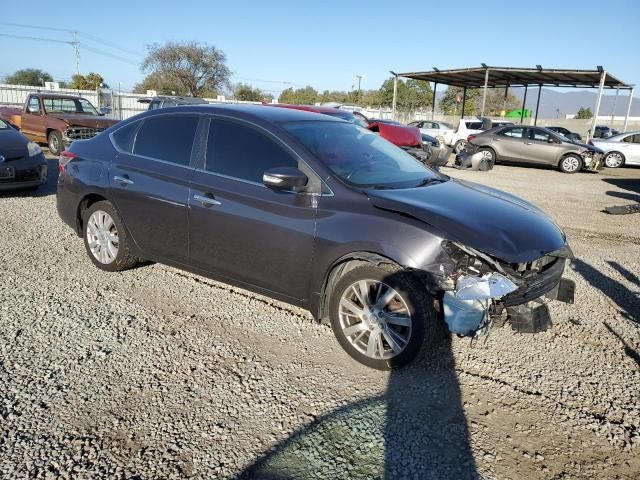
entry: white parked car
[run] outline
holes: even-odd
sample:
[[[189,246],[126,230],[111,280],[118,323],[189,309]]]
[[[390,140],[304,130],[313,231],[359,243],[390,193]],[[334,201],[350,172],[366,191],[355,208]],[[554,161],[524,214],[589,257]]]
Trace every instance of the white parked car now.
[[[640,132],[626,132],[607,138],[599,138],[590,140],[589,143],[605,152],[604,165],[610,168],[617,168],[626,165],[640,165]]]
[[[512,125],[514,122],[503,120],[494,120],[474,118],[470,118],[468,119],[460,119],[457,127],[455,128],[451,142],[449,145],[453,147],[455,153],[457,154],[466,149],[468,135],[480,133],[490,128],[508,125]]]
[[[410,126],[419,128],[422,133],[435,138],[442,144],[448,145],[452,145],[452,141],[454,132],[454,127],[449,123],[438,121],[415,121],[408,124]]]

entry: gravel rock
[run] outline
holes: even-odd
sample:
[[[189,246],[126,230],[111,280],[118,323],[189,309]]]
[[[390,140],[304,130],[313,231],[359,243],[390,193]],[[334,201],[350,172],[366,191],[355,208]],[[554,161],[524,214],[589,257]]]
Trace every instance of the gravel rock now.
[[[0,427],[0,476],[4,478],[464,478],[638,478],[640,421],[640,286],[640,221],[600,213],[604,205],[629,203],[632,194],[619,185],[640,184],[639,169],[623,169],[597,174],[563,175],[554,171],[497,166],[492,172],[461,172],[446,168],[445,173],[501,188],[539,204],[566,230],[577,258],[566,274],[577,282],[576,305],[550,304],[555,327],[537,335],[520,335],[506,327],[494,330],[486,340],[449,339],[413,367],[389,374],[372,371],[352,361],[341,350],[328,327],[314,323],[308,312],[157,263],[116,274],[101,273],[87,259],[82,242],[56,217],[54,180],[37,194],[0,195]]]

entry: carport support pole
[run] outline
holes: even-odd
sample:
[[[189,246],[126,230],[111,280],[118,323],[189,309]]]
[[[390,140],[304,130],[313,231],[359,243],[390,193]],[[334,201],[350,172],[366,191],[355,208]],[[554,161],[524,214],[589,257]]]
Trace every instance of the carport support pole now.
[[[431,118],[432,122],[434,120],[435,112],[436,92],[437,88],[437,82],[434,82],[433,96],[432,105],[432,113]]]
[[[588,138],[586,139],[590,139],[595,131],[595,127],[597,123],[597,119],[599,112],[604,85],[607,73],[603,70],[601,73],[601,75],[598,93],[596,105],[591,128],[589,131]]]
[[[542,85],[540,83],[539,88],[538,95],[537,99],[535,116],[534,121],[534,125],[538,125],[537,124],[538,113],[540,100],[541,92]]]
[[[626,132],[628,124],[628,120],[631,108],[634,90],[632,87],[629,92],[629,97],[625,119],[623,129]]]
[[[393,98],[392,101],[392,119],[395,120],[396,108],[397,96],[398,76],[394,74]]]
[[[619,87],[616,88],[616,93],[614,99],[610,124],[612,128],[613,126],[615,116],[615,112],[617,103],[617,100],[619,92]]]
[[[526,84],[525,83],[525,88],[523,102],[523,107],[522,105],[521,113],[520,124],[524,123],[523,122],[525,111],[526,100],[527,94],[528,85]]]
[[[467,86],[463,87],[463,91],[462,106],[461,115],[461,119],[464,118],[465,107],[466,101],[466,94]]]
[[[485,75],[483,92],[482,105],[481,112],[481,116],[484,116],[486,100],[488,82],[489,74],[489,69],[485,69]]]

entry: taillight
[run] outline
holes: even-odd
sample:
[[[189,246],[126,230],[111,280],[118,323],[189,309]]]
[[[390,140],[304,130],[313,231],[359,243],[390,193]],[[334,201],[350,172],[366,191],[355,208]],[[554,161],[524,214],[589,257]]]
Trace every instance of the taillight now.
[[[467,141],[470,142],[475,139],[476,135],[470,135],[467,137]]]
[[[589,139],[587,143],[589,145],[593,146],[593,143],[591,139]]]
[[[60,153],[59,160],[59,171],[62,172],[65,168],[66,166],[72,159],[77,157],[77,155],[71,151],[69,150],[64,150]]]

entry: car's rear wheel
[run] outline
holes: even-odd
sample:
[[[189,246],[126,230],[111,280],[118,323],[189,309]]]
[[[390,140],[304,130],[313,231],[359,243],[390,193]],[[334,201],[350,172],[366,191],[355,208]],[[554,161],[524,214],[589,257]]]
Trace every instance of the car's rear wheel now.
[[[52,154],[57,156],[62,152],[63,148],[63,143],[62,134],[58,131],[54,130],[49,133],[47,140],[49,149]]]
[[[604,159],[605,166],[609,168],[617,168],[621,167],[624,163],[625,159],[623,155],[619,152],[609,152]]]
[[[454,146],[454,150],[456,154],[460,153],[465,150],[466,150],[467,142],[466,140],[462,139],[456,142]]]
[[[346,352],[353,358],[363,364],[376,369],[387,370],[400,367],[412,362],[435,337],[436,317],[432,299],[421,282],[408,273],[389,266],[363,265],[348,272],[337,283],[330,297],[330,315],[332,328],[337,339]]]
[[[138,263],[138,259],[132,252],[132,243],[130,237],[114,207],[108,201],[102,201],[91,205],[83,214],[83,224],[84,242],[88,254],[93,263],[99,268],[106,271],[112,272],[125,270],[134,266]]]
[[[562,158],[559,163],[559,167],[562,172],[572,174],[577,172],[581,170],[582,166],[582,159],[578,155],[570,154]]]

